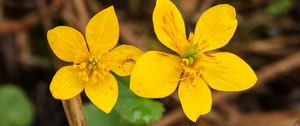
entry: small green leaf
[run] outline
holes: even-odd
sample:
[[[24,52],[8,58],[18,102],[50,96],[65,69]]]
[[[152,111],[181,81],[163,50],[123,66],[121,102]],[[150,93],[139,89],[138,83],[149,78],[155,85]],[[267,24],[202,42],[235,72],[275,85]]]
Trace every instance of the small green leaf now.
[[[272,3],[268,6],[267,6],[266,10],[269,15],[273,16],[277,16],[282,14],[286,12],[292,8],[293,4],[294,1],[292,0],[276,0],[276,1]]]
[[[28,99],[23,91],[19,88],[13,85],[4,85],[0,86],[0,126],[27,126],[31,124],[33,117],[33,109],[32,105]]]
[[[137,96],[129,90],[128,83],[129,85],[129,77],[117,77],[119,85],[119,98],[115,107],[116,112],[120,113],[121,116],[128,121],[135,124],[136,125],[147,125],[151,123],[160,119],[164,111],[165,111],[161,102],[149,99],[142,98]]]
[[[132,124],[128,123],[125,119],[121,118],[119,114],[113,110],[110,114],[107,114],[98,109],[98,108],[91,103],[88,103],[84,104],[84,111],[86,119],[87,125],[88,126],[132,126]]]

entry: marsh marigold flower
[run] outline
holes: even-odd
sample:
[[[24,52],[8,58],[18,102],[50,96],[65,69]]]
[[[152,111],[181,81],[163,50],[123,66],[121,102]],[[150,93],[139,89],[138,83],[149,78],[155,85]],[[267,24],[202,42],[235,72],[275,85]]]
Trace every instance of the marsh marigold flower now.
[[[197,22],[194,33],[190,33],[188,39],[186,36],[185,25],[182,16],[174,4],[169,0],[157,0],[153,15],[153,23],[155,32],[159,41],[179,55],[174,55],[158,51],[149,51],[142,55],[137,62],[132,72],[130,86],[131,90],[139,96],[149,98],[160,98],[168,96],[175,91],[178,85],[178,95],[184,112],[189,119],[195,122],[199,116],[210,112],[212,104],[212,98],[210,88],[221,91],[239,91],[247,89],[253,86],[257,79],[256,75],[249,65],[237,56],[228,52],[208,52],[217,49],[227,44],[232,37],[237,27],[237,22],[235,9],[231,6],[226,4],[217,5],[204,12]]]
[[[61,67],[54,76],[50,85],[50,90],[54,98],[59,99],[69,99],[79,94],[84,90],[87,96],[91,101],[95,105],[106,113],[109,113],[117,101],[118,93],[118,87],[117,82],[113,75],[108,71],[112,71],[121,76],[126,76],[130,75],[136,60],[143,52],[135,47],[128,45],[121,45],[113,49],[112,49],[117,43],[119,36],[119,24],[113,7],[112,6],[95,15],[86,26],[85,39],[82,34],[73,28],[65,26],[60,26],[48,31],[47,36],[49,44],[56,56],[62,60],[68,62],[73,62],[73,65]]]

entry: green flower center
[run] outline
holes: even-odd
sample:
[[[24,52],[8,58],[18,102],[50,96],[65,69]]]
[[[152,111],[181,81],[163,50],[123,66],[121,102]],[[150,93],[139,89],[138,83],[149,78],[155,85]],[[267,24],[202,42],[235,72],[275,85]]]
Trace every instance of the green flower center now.
[[[198,45],[196,44],[191,44],[187,47],[186,48],[184,52],[182,57],[185,59],[187,59],[189,64],[187,65],[193,65],[193,64],[195,61],[197,57],[199,52]]]

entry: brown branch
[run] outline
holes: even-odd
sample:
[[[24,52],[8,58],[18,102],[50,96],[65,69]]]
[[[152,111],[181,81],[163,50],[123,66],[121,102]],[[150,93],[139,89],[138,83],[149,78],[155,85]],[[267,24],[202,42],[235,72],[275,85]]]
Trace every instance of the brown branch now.
[[[93,0],[87,0],[88,9],[89,7],[90,9],[92,14],[95,14],[104,8],[103,5],[100,4],[100,2]]]
[[[271,51],[280,50],[286,50],[286,47],[290,45],[293,45],[300,44],[299,42],[300,36],[299,34],[295,34],[293,35],[281,36],[275,37],[265,40],[260,40],[253,42],[252,42],[247,46],[239,46],[242,47],[248,47],[245,50],[253,52],[267,53]]]
[[[28,31],[23,31],[16,33],[16,46],[18,50],[18,63],[20,63],[24,66],[22,67],[37,67],[46,68],[50,66],[50,65],[47,61],[40,58],[34,57],[31,53],[31,48],[29,42],[29,36]]]
[[[27,29],[35,25],[39,20],[37,16],[35,15],[28,15],[28,16],[18,21],[14,20],[9,20],[5,19],[1,20],[0,25],[0,36],[8,36],[17,32],[17,31],[21,31],[22,30]]]
[[[166,114],[166,115],[161,118],[161,120],[151,125],[152,126],[168,126],[173,124],[184,119],[185,116],[181,108],[182,107],[177,107],[179,108],[176,108],[170,112]]]
[[[34,13],[29,14],[25,17],[19,20],[12,20],[4,19],[0,18],[0,36],[8,36],[13,34],[19,31],[26,30],[36,25],[40,21],[40,17],[36,12],[32,12]],[[43,11],[43,15],[48,15],[48,17],[50,17],[57,11],[60,6],[62,2],[59,0],[54,0],[54,2],[50,5],[49,9],[45,14]],[[40,0],[36,0],[38,1]],[[47,25],[46,27],[48,27]]]
[[[293,70],[300,67],[300,51],[298,51],[284,59],[270,65],[264,67],[260,70],[257,72],[258,78],[259,76],[258,81],[255,87],[253,88],[257,88],[270,81],[276,78],[277,78],[283,74]]]
[[[235,42],[230,45],[232,46],[227,46],[226,49],[227,50],[231,52],[239,53],[243,52],[244,53],[249,53],[247,52],[253,53],[267,55],[280,56],[284,56],[292,53],[293,52],[298,50],[297,45],[299,45],[300,43],[299,44],[300,35],[298,34],[292,34],[294,35],[278,36],[267,39],[254,41],[252,42]],[[239,50],[236,49],[239,48]]]
[[[145,41],[150,41],[144,36],[138,36],[135,31],[138,27],[138,26],[132,23],[130,23],[120,22],[120,36],[125,40],[124,43],[130,44],[136,46],[141,49],[143,50],[147,50],[147,46],[145,45]]]
[[[77,16],[77,25],[79,25],[79,28],[82,33],[86,32],[85,31],[86,26],[89,20],[89,16],[87,10],[87,9],[83,0],[75,0],[73,1],[74,5],[75,10],[76,8]]]
[[[289,112],[275,111],[274,112],[260,113],[254,113],[240,116],[239,121],[232,125],[237,126],[276,126],[296,126],[300,124],[297,122],[300,118],[299,119],[300,115],[299,111],[298,113]]]
[[[39,11],[39,15],[41,19],[45,32],[46,31],[52,28],[53,27],[52,20],[51,20],[53,16],[60,8],[65,2],[66,1],[58,0],[52,0],[52,1],[51,5],[47,6],[45,0],[36,0],[36,3]]]
[[[3,7],[0,1],[0,23],[2,21],[4,16],[3,11]]]
[[[60,15],[62,19],[66,24],[75,28],[76,29],[80,28],[79,27],[78,25],[77,27],[77,18],[73,12],[72,10],[73,10],[71,2],[73,1],[66,1],[63,8],[62,13],[59,13],[62,15]]]
[[[192,19],[192,22],[196,23],[201,15],[202,15],[203,11],[204,13],[205,11],[206,10],[212,6],[215,1],[216,0],[203,0],[201,4],[202,5],[196,13]]]

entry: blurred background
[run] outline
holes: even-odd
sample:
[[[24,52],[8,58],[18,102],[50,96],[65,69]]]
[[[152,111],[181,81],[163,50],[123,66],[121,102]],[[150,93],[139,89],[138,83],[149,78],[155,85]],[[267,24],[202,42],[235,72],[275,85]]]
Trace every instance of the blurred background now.
[[[184,17],[187,32],[193,32],[198,18],[205,10],[214,5],[222,3],[230,4],[236,8],[239,25],[233,39],[229,44],[218,50],[232,52],[240,56],[251,65],[258,75],[258,83],[249,90],[241,92],[213,92],[213,107],[210,113],[200,117],[196,123],[190,122],[183,113],[176,93],[166,98],[153,100],[140,98],[131,93],[128,88],[128,77],[118,77],[120,95],[116,106],[110,115],[104,114],[89,102],[84,93],[82,95],[87,122],[89,126],[103,125],[108,126],[141,126],[145,125],[160,126],[287,126],[300,126],[300,1],[294,0],[173,0]],[[60,25],[66,25],[77,29],[83,33],[87,23],[92,16],[106,7],[114,5],[120,24],[120,36],[119,43],[134,45],[144,50],[158,50],[172,52],[159,43],[154,32],[152,22],[152,13],[156,0],[0,0],[0,126],[64,126],[68,125],[63,109],[61,101],[53,98],[50,93],[49,86],[51,80],[57,69],[66,64],[58,59],[53,53],[49,47],[46,36],[48,30]]]

